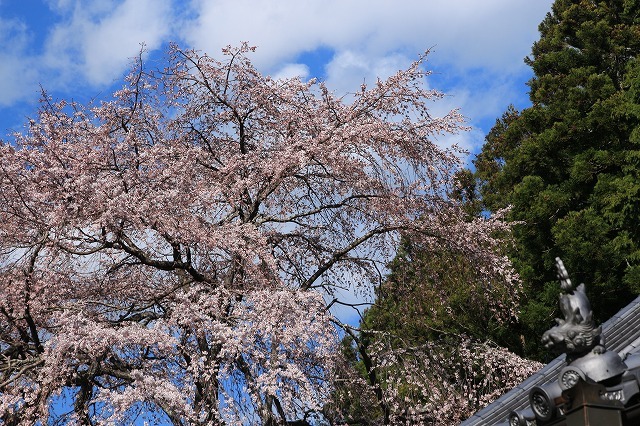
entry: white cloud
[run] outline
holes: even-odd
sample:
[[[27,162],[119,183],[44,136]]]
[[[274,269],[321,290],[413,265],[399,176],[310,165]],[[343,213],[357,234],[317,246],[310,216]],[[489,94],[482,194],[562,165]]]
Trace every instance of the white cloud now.
[[[368,85],[374,84],[378,78],[385,79],[400,70],[408,67],[413,60],[402,55],[393,53],[389,55],[376,57],[367,55],[363,53],[350,50],[337,52],[331,61],[326,65],[326,79],[327,85],[339,95],[359,90],[360,86],[364,83]]]
[[[304,80],[309,76],[309,67],[304,64],[294,63],[284,64],[284,66],[272,76],[275,79],[282,79],[295,78],[297,77]]]
[[[259,49],[253,57],[259,66],[272,67],[301,51],[314,48],[322,42],[324,33],[329,31],[322,21],[324,3],[316,1],[288,1],[216,0],[192,0],[192,6],[197,18],[193,21],[187,21],[180,32],[187,43],[214,56],[218,55],[221,48],[227,45],[237,45],[244,41],[257,45]]]
[[[140,50],[142,42],[150,49],[157,49],[171,33],[171,12],[169,0],[126,0],[122,2],[104,0],[86,3],[77,1],[72,5],[67,1],[57,3],[58,11],[66,14],[67,18],[55,26],[51,32],[46,46],[45,61],[49,67],[58,71],[63,79],[76,79],[78,74],[83,75],[87,82],[96,85],[107,84],[118,78],[127,66]]]
[[[514,56],[525,56],[529,51],[523,51],[523,46],[529,47],[538,35],[534,23],[541,21],[552,0],[537,1],[523,0],[460,0],[456,1],[432,0],[407,0],[400,2],[380,0],[315,0],[309,1],[285,0],[192,0],[192,7],[198,19],[183,27],[182,33],[187,42],[215,56],[224,45],[247,41],[260,46],[256,60],[262,65],[268,67],[300,52],[322,46],[328,46],[336,50],[359,50],[366,54],[379,56],[401,48],[417,54],[433,46],[442,51],[450,64],[459,67],[475,66],[490,67],[497,70],[512,67]]]
[[[53,12],[62,13],[69,10],[72,10],[74,6],[77,2],[76,0],[43,0]]]
[[[363,80],[372,81],[406,65],[420,53],[434,45],[436,53],[429,57],[435,66],[457,75],[471,66],[506,75],[525,68],[521,61],[537,36],[536,25],[548,10],[552,0],[487,0],[480,2],[476,0],[405,0],[401,2],[382,0],[193,0],[186,2],[170,0],[45,0],[52,12],[53,26],[48,29],[43,56],[32,66],[20,68],[30,57],[16,50],[3,50],[3,75],[13,73],[33,77],[39,72],[46,75],[45,87],[55,87],[63,83],[74,84],[85,81],[95,85],[104,85],[119,79],[143,42],[152,50],[173,39],[218,57],[221,47],[247,41],[260,47],[252,58],[262,71],[276,75],[309,74],[301,65],[293,66],[299,54],[322,47],[337,53],[327,69],[328,78],[336,89],[355,90]],[[0,101],[10,102],[18,96],[15,89],[4,94]]]
[[[15,20],[5,20],[0,18],[0,106],[9,105],[30,95],[37,95],[36,88],[37,75],[36,66],[37,62],[33,56],[29,55],[28,48],[30,37],[27,26],[22,22]],[[34,88],[34,92],[29,94],[29,88]]]

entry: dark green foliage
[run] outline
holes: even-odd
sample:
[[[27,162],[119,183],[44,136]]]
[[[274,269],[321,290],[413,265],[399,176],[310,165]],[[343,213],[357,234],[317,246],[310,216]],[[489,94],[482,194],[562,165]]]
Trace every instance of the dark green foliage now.
[[[376,302],[366,312],[360,324],[364,337],[367,331],[383,332],[400,336],[405,345],[442,340],[450,336],[464,335],[482,341],[491,340],[499,344],[504,344],[503,332],[505,324],[513,319],[507,312],[517,306],[518,295],[508,291],[509,286],[489,280],[480,274],[476,266],[464,253],[453,250],[444,245],[422,244],[405,238],[396,256],[388,266],[390,273],[380,287],[376,289]],[[482,214],[482,207],[473,173],[463,169],[455,175],[456,186],[448,196],[465,207],[468,221],[472,221]],[[510,237],[504,234],[504,249],[508,248]]]
[[[515,227],[516,245],[510,256],[523,281],[526,293],[519,326],[514,332],[523,334],[524,347],[512,349],[530,356],[545,357],[538,344],[541,333],[552,324],[559,289],[555,278],[554,257],[561,256],[575,281],[586,283],[597,321],[603,322],[640,292],[640,2],[625,0],[592,1],[586,0],[557,0],[540,26],[541,39],[533,45],[532,54],[526,61],[533,68],[534,76],[529,83],[532,106],[522,111],[509,108],[486,137],[486,143],[475,162],[484,208],[491,212],[512,205],[510,219],[521,223]]]
[[[519,336],[511,334],[505,325],[513,319],[509,315],[517,305],[517,294],[508,291],[504,283],[488,280],[465,254],[442,245],[422,244],[405,238],[394,260],[388,265],[390,274],[376,291],[376,302],[364,312],[358,331],[350,330],[343,341],[343,365],[338,370],[339,378],[334,395],[335,406],[326,407],[328,419],[337,412],[344,423],[355,425],[404,424],[403,416],[414,419],[406,424],[456,424],[513,385],[509,380],[523,378],[532,371],[525,369],[516,374],[512,371],[515,365],[528,365],[525,360],[505,364],[507,369],[500,374],[496,369],[500,368],[478,355],[483,361],[477,362],[476,352],[496,348],[495,343],[514,346]],[[482,213],[473,174],[467,170],[456,174],[456,185],[450,197],[462,203],[470,221]],[[443,418],[437,407],[443,408],[443,395],[458,399],[457,417]],[[403,411],[423,406],[424,411],[409,415]]]
[[[411,425],[453,425],[480,409],[540,367],[516,357],[494,343],[514,342],[505,325],[509,321],[500,307],[513,305],[514,294],[507,294],[497,282],[488,282],[480,276],[474,264],[465,256],[442,247],[427,247],[405,239],[395,259],[389,266],[391,273],[377,291],[376,302],[364,314],[358,331],[346,336],[343,342],[344,365],[338,372],[339,379],[334,396],[335,406],[328,407],[327,412],[340,412],[342,421],[354,425],[406,424]],[[470,214],[474,211],[472,188],[461,185],[457,197],[463,195]]]
[[[483,293],[490,291],[475,275],[474,266],[460,254],[443,251],[425,250],[407,241],[403,246],[390,266],[392,272],[385,283],[378,289],[377,301],[367,312],[361,324],[361,329],[391,332],[402,336],[403,341],[420,342],[439,340],[446,334],[464,334],[485,338],[490,337],[500,323],[494,316],[493,307]],[[509,295],[496,295],[505,298]]]

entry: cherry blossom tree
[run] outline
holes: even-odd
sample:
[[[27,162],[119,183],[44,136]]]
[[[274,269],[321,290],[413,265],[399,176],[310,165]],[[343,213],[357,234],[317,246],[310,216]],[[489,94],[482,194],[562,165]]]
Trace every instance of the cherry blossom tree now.
[[[440,118],[431,115],[428,104],[444,95],[425,87],[424,56],[408,69],[341,98],[316,81],[276,80],[259,73],[249,61],[251,47],[226,48],[223,61],[173,46],[164,70],[151,70],[138,60],[112,101],[87,106],[44,98],[38,117],[30,121],[26,131],[0,146],[0,419],[6,424],[133,424],[136,419],[178,425],[313,424],[330,394],[339,338],[327,303],[341,303],[334,290],[366,288],[380,279],[403,234],[431,245],[444,245],[469,257],[488,280],[496,277],[515,295],[518,285],[507,261],[495,254],[496,232],[505,229],[499,217],[465,222],[462,208],[448,196],[458,164],[457,151],[438,147],[437,138],[464,130],[463,117],[455,110]]]

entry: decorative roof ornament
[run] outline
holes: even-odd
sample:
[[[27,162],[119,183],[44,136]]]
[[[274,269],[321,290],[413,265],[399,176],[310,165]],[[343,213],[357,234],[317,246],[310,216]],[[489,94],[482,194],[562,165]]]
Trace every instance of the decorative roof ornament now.
[[[592,351],[598,354],[605,353],[604,340],[601,327],[596,327],[593,320],[591,306],[587,297],[583,282],[575,288],[561,259],[556,257],[557,274],[561,289],[565,292],[560,295],[559,305],[564,319],[556,318],[557,325],[546,331],[542,337],[542,342],[546,348],[558,352],[567,354],[567,363]]]
[[[557,325],[546,331],[542,337],[542,342],[548,349],[566,353],[566,360],[569,369],[560,378],[560,386],[564,389],[570,388],[571,384],[575,383],[578,377],[594,383],[598,383],[622,374],[627,367],[617,353],[606,350],[604,337],[601,326],[596,326],[594,321],[590,303],[587,297],[584,283],[574,286],[561,259],[556,257],[557,274],[562,292],[559,301],[560,309],[565,319],[556,319]]]
[[[543,333],[542,342],[549,349],[566,354],[566,366],[560,372],[556,380],[532,388],[529,394],[529,409],[511,412],[508,425],[512,426],[601,425],[619,425],[623,426],[640,424],[640,353],[625,357],[624,362],[619,353],[606,349],[601,326],[596,327],[584,284],[574,286],[561,259],[556,257],[557,274],[562,292],[559,303],[563,319],[556,319],[557,325]]]

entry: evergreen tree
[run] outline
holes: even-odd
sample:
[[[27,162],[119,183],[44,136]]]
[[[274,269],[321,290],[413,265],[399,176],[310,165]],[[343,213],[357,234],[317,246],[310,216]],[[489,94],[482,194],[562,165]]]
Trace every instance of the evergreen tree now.
[[[484,206],[490,213],[511,205],[510,220],[519,222],[515,229],[516,245],[510,256],[524,283],[526,297],[523,304],[519,330],[524,345],[516,351],[539,357],[549,356],[540,351],[539,338],[553,321],[558,291],[553,258],[561,256],[577,281],[586,283],[597,321],[605,321],[640,291],[640,84],[640,2],[633,0],[557,0],[539,27],[541,38],[533,45],[532,54],[526,61],[535,74],[529,83],[532,106],[520,112],[510,106],[487,136],[485,145],[475,161]]]

